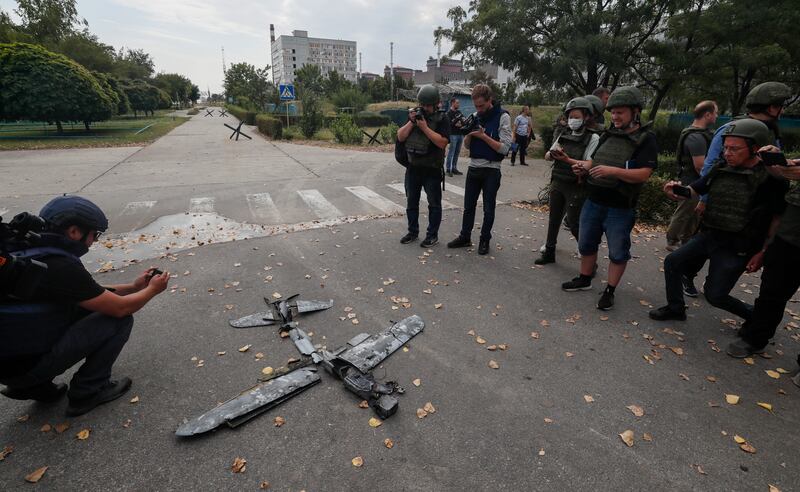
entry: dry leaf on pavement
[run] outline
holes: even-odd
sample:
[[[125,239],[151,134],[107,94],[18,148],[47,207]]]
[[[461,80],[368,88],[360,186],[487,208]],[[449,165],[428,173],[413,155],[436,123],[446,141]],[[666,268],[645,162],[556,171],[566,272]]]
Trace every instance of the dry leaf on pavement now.
[[[498,346],[493,344],[488,346],[487,345],[487,350],[492,351],[496,351],[498,347],[496,347]]]
[[[259,489],[264,490],[269,489],[270,485],[268,481],[262,481],[259,486]]]
[[[239,457],[236,457],[231,467],[232,473],[244,473],[246,469],[246,465],[247,461],[243,458]]]
[[[363,458],[359,456],[357,456],[351,460],[352,465],[355,467],[359,468],[363,466],[364,462]]]
[[[703,469],[701,465],[697,464],[693,464],[692,467],[695,468],[698,473],[702,475],[707,475],[707,474]]]
[[[677,355],[680,356],[684,355],[684,352],[682,348],[678,347],[670,347],[670,350]]]
[[[625,408],[627,408],[637,417],[641,417],[644,415],[644,411],[642,407],[635,405],[630,405]]]
[[[436,412],[436,410],[434,406],[433,406],[431,402],[427,402],[423,407],[423,408],[427,413],[432,414]]]
[[[493,369],[499,369],[499,365],[496,361],[492,360],[490,360],[487,366]]]
[[[765,371],[768,376],[774,379],[779,379],[781,374],[773,370],[767,370]]]
[[[771,412],[773,409],[772,405],[768,403],[758,402],[757,401],[757,405]]]
[[[550,324],[548,320],[541,320],[540,323],[541,326],[546,327],[550,326]]]
[[[139,402],[140,400],[138,395],[131,398],[130,402],[131,404],[135,404]]]
[[[435,305],[434,303],[434,308],[437,309],[441,309],[443,306],[443,304],[441,303],[436,303]]]
[[[744,443],[740,445],[740,449],[748,453],[752,454],[756,453],[756,449],[750,444],[748,443]]]
[[[371,417],[368,422],[370,427],[375,428],[376,428],[382,425],[382,421],[381,420],[374,417]]]
[[[64,432],[69,429],[70,425],[68,422],[63,422],[65,423],[60,423],[55,425],[55,431],[59,434],[63,433]]]
[[[36,483],[41,480],[43,476],[48,468],[48,465],[40,468],[25,476],[25,481],[32,483]]]
[[[5,458],[7,456],[13,452],[13,446],[7,445],[1,450],[0,451],[0,461],[3,461]]]
[[[392,449],[394,445],[393,441],[391,439],[387,438],[384,441],[384,446],[389,449]]]
[[[652,435],[648,433],[644,433],[642,437],[643,440],[648,442],[652,442],[653,440],[653,439]]]
[[[740,398],[738,395],[730,394],[725,394],[726,402],[731,405],[735,405],[739,403]]]
[[[733,440],[738,444],[744,444],[746,441],[746,439],[738,435],[734,435]]]
[[[275,427],[279,427],[283,426],[286,422],[285,418],[284,418],[280,416],[276,416],[274,419],[274,425]]]
[[[268,376],[273,374],[274,373],[274,369],[270,366],[266,366],[268,367],[263,368],[261,372],[263,374]]]
[[[593,397],[590,395],[584,395],[584,397],[583,397],[586,403],[591,403],[595,401]]]
[[[539,452],[538,453],[539,456],[545,456],[546,453],[545,452],[544,448],[540,448]]]
[[[538,339],[540,338],[540,334],[539,333],[534,331],[535,332],[531,332],[531,337],[534,339]]]
[[[358,407],[364,409],[369,408],[369,404],[367,400],[363,400],[359,403]]]
[[[412,380],[412,384],[417,387],[419,387],[421,384],[421,380],[419,378]]]
[[[475,340],[478,344],[485,344],[486,342],[487,341],[483,338],[479,336],[477,336]]]
[[[79,440],[85,440],[89,438],[90,434],[90,430],[88,429],[83,429],[76,434],[76,438]]]
[[[420,408],[419,407],[416,411],[416,414],[419,419],[425,418],[428,414],[424,409]]]
[[[28,421],[30,417],[30,416],[26,414],[18,417],[17,417],[16,421],[20,423],[23,423]]]
[[[253,345],[249,344],[246,344],[248,345],[243,346],[238,349],[238,351],[243,353],[248,351],[251,347]]]
[[[632,447],[634,444],[634,432],[631,430],[627,430],[620,434],[619,435],[621,439],[628,447]]]
[[[771,484],[768,484],[769,490],[768,488],[768,492],[781,492],[779,488]]]
[[[40,428],[40,432],[46,433],[51,431],[52,430],[52,426],[49,424],[45,424]]]

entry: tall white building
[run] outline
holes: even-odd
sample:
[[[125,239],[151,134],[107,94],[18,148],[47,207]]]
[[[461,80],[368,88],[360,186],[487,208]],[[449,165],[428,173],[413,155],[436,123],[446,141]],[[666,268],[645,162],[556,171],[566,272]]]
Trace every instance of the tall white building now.
[[[352,82],[357,82],[357,50],[355,41],[351,41],[308,37],[308,32],[303,30],[293,30],[291,36],[281,35],[276,39],[274,33],[274,27],[271,23],[270,28],[271,54],[274,83],[290,83],[294,81],[294,75],[296,70],[306,65],[318,65],[323,76],[327,77],[328,73],[335,70],[346,79]]]

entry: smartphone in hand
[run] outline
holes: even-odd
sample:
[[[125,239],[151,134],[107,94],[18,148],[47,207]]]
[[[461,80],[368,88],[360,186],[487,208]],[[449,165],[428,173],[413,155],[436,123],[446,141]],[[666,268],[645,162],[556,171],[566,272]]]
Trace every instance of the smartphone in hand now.
[[[672,186],[672,193],[677,196],[688,198],[691,198],[692,194],[691,193],[691,188],[677,184]]]
[[[765,166],[789,166],[785,156],[782,152],[769,152],[765,151],[763,152],[759,152],[758,155],[761,159]]]

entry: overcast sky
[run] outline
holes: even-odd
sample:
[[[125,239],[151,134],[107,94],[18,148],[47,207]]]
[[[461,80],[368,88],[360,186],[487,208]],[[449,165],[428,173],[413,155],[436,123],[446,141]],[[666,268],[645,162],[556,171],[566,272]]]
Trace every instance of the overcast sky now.
[[[275,24],[276,36],[291,35],[292,30],[307,30],[310,36],[357,41],[357,50],[363,53],[363,71],[380,73],[389,62],[389,41],[395,42],[394,58],[397,65],[423,69],[428,56],[436,56],[436,48],[433,43],[433,30],[438,26],[450,26],[446,14],[450,7],[460,4],[466,8],[468,0],[294,0],[240,0],[77,0],[79,15],[87,20],[90,29],[105,44],[145,49],[153,57],[157,71],[174,72],[186,75],[204,91],[220,92],[222,85],[222,66],[221,49],[224,45],[226,63],[246,62],[262,67],[271,63],[269,45],[269,24]],[[17,2],[12,0],[0,0],[0,8],[12,14]],[[442,51],[445,55],[451,46],[443,43]]]

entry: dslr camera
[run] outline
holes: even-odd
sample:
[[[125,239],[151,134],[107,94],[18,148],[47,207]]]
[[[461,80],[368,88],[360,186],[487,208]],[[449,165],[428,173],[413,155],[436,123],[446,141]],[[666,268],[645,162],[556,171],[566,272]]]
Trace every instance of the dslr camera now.
[[[26,212],[24,212],[14,217],[9,223],[4,223],[0,216],[0,297],[6,296],[18,299],[27,299],[31,297],[46,273],[47,265],[36,260],[15,258],[10,252],[34,247],[40,238],[39,234],[45,230],[46,224],[42,218]]]
[[[472,132],[477,130],[482,127],[475,112],[462,120],[462,125],[460,131],[463,135],[467,135]]]

